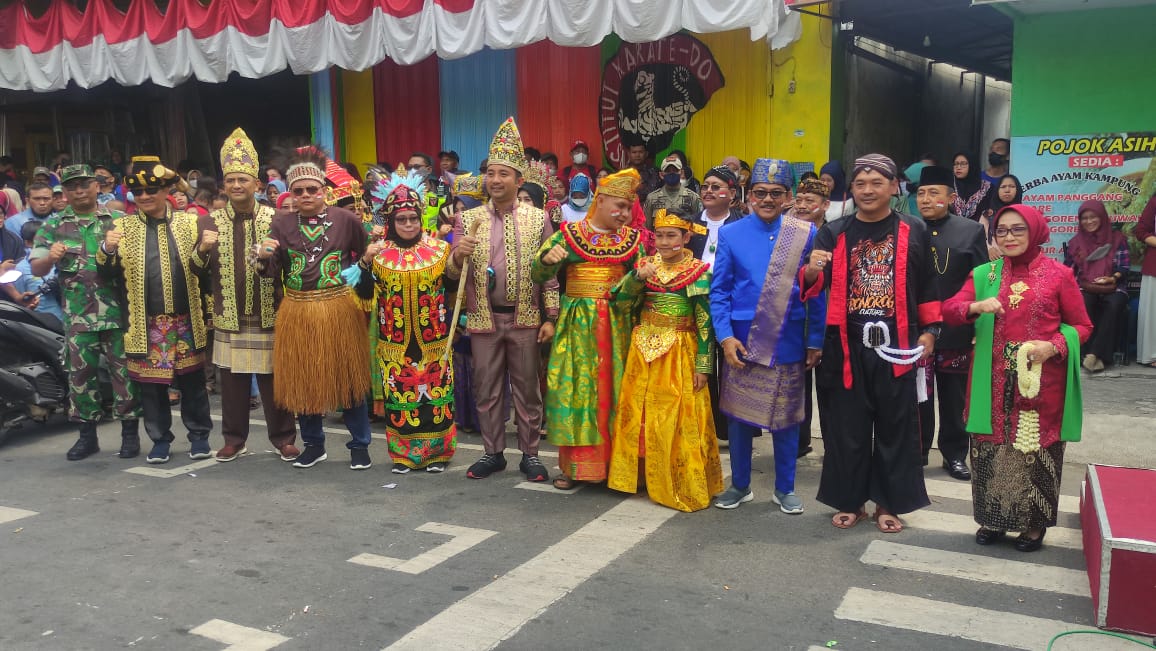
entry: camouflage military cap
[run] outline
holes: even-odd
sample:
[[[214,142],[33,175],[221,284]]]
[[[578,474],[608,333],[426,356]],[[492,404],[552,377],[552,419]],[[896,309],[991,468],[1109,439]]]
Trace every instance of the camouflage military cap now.
[[[64,167],[61,173],[61,183],[63,184],[76,179],[94,179],[95,176],[91,167],[86,164],[75,164]]]

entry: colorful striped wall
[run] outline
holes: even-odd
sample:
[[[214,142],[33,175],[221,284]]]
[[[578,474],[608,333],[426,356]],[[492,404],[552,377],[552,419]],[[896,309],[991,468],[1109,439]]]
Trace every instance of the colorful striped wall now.
[[[332,83],[311,83],[311,93],[333,92],[332,118],[323,114],[327,102],[313,96],[315,138],[324,136],[327,120],[332,120],[335,156],[363,168],[380,160],[396,165],[418,150],[432,155],[444,148],[458,151],[463,169],[476,170],[498,125],[508,116],[515,116],[526,145],[557,153],[562,167],[569,163],[568,151],[576,138],[591,143],[591,164],[603,163],[598,109],[603,63],[615,53],[620,43],[612,36],[598,47],[568,48],[542,42],[514,50],[485,50],[455,61],[431,58],[412,66],[400,66],[388,61],[364,72],[334,71]],[[725,85],[676,137],[670,148],[684,148],[697,175],[732,154],[749,161],[764,155],[820,165],[827,160],[830,136],[831,27],[825,21],[805,15],[803,39],[773,54],[764,40],[752,42],[746,30],[695,36],[710,48],[725,79]],[[795,78],[795,93],[789,93],[790,79]]]

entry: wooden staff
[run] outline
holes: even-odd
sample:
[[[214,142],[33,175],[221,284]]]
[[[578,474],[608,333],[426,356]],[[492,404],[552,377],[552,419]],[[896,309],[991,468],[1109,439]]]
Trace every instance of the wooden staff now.
[[[467,257],[462,266],[461,274],[459,280],[452,320],[448,335],[448,340],[446,349],[442,357],[443,373],[447,367],[447,363],[452,349],[453,340],[459,320],[461,308],[464,298],[467,278],[469,270],[470,259]],[[468,236],[473,237],[482,223],[480,218],[470,224]]]

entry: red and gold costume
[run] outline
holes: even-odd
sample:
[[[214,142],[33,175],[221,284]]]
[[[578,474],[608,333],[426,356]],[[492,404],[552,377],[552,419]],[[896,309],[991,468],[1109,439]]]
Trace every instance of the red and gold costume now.
[[[611,432],[633,325],[630,300],[612,297],[612,291],[628,270],[636,266],[643,256],[639,231],[627,226],[611,232],[600,232],[587,220],[566,224],[543,245],[534,261],[532,276],[536,282],[543,282],[564,273],[565,287],[547,374],[546,420],[549,441],[559,446],[559,464],[564,476],[576,481],[601,481],[606,479],[611,452]],[[631,199],[639,183],[637,171],[625,170],[601,180],[598,194]],[[567,257],[557,265],[546,265],[541,258],[556,245],[567,249]]]

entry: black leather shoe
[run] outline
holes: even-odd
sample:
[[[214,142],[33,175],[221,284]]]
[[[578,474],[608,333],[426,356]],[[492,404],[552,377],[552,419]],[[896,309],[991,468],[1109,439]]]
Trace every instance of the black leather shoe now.
[[[969,481],[971,478],[971,474],[965,462],[961,460],[950,461],[946,460],[943,463],[943,468],[948,472],[950,476],[958,480]]]
[[[135,419],[131,420],[122,421],[122,441],[118,456],[123,459],[134,458],[138,456],[140,452],[139,421]]]
[[[987,546],[995,543],[1005,538],[1006,532],[981,528],[976,532],[975,541],[977,544]]]
[[[1026,532],[1020,535],[1016,540],[1015,547],[1018,551],[1025,552],[1032,552],[1040,550],[1046,533],[1046,529],[1042,529],[1038,538],[1033,540],[1026,537]]]
[[[96,432],[97,424],[86,422],[81,425],[79,438],[76,442],[68,451],[66,455],[67,459],[71,461],[82,460],[100,451]]]

